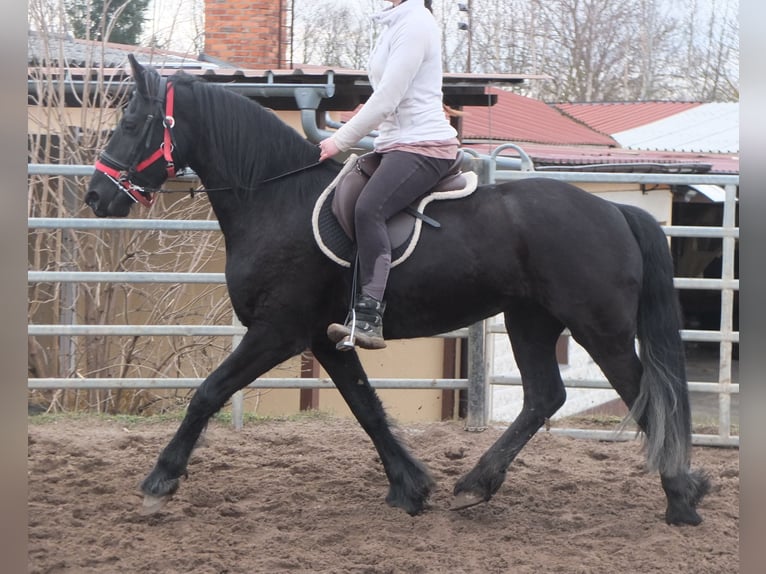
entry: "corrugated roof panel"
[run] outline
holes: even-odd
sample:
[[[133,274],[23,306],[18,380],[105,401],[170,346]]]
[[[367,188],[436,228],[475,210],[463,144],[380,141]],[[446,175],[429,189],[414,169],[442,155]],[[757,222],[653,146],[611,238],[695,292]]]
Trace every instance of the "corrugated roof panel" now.
[[[611,135],[659,120],[701,105],[701,102],[619,102],[597,103],[559,103],[554,105],[557,109],[600,132]]]
[[[28,31],[27,59],[29,64],[36,66],[57,66],[119,68],[126,66],[128,54],[135,54],[140,61],[158,67],[164,66],[175,68],[183,67],[190,64],[196,67],[211,67],[189,55],[147,47],[90,41],[63,36],[44,37],[33,31]]]
[[[625,131],[614,133],[613,137],[624,147],[632,149],[642,149],[710,153],[739,153],[739,103],[733,103],[707,103],[654,122]]]
[[[503,90],[492,87],[487,92],[498,96],[497,105],[490,107],[465,107],[463,119],[463,139],[487,139],[569,145],[617,145],[615,140],[609,136],[595,131],[585,125],[566,116],[558,110],[542,102]]]
[[[543,170],[544,166],[557,167],[566,170],[568,166],[576,167],[589,166],[602,166],[602,171],[633,171],[706,172],[724,174],[739,174],[739,159],[736,155],[636,150],[608,147],[545,145],[531,144],[520,144],[526,154],[532,159],[537,169]],[[471,144],[465,146],[473,149],[482,154],[489,154],[498,146],[499,142]],[[506,150],[503,155],[513,157],[519,155],[513,150]]]

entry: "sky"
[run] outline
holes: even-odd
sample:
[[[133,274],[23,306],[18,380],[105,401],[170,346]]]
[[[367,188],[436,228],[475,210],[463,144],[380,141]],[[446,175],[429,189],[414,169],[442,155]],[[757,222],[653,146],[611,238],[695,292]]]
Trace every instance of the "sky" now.
[[[195,53],[194,44],[194,39],[196,35],[194,24],[195,14],[194,16],[195,6],[200,15],[204,10],[204,0],[151,0],[147,10],[147,18],[144,35],[148,38],[154,34],[162,38],[170,37],[171,45],[167,48],[184,53]],[[348,4],[350,6],[361,0],[313,0],[318,3]],[[390,4],[384,0],[363,0],[367,2],[372,1],[382,9]],[[300,0],[306,2],[312,0]]]
[[[149,37],[155,35],[161,38],[170,38],[171,43],[167,48],[178,52],[194,54],[198,51],[194,48],[194,39],[196,35],[194,22],[195,18],[195,4],[201,15],[204,4],[204,0],[151,0],[147,10],[147,18],[144,28],[144,36]]]
[[[147,12],[147,21],[145,27],[145,36],[150,38],[153,34],[163,38],[170,38],[170,45],[166,48],[184,53],[196,54],[197,50],[194,45],[194,39],[197,34],[195,27],[195,12],[199,14],[196,18],[200,23],[203,19],[204,0],[151,0]],[[700,17],[704,17],[711,10],[721,11],[726,8],[733,9],[738,6],[740,0],[697,0],[697,9]],[[318,3],[345,4],[358,7],[360,2],[377,5],[382,9],[390,4],[384,0],[313,0]],[[665,0],[672,6],[677,7],[678,0]],[[296,0],[296,2],[311,2],[312,0]],[[441,0],[445,3],[459,0]]]

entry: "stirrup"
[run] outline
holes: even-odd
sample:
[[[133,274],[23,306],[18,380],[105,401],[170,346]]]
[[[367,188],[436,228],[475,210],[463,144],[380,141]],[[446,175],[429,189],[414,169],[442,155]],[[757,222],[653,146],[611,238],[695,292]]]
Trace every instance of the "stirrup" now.
[[[336,349],[342,351],[348,351],[354,349],[355,345],[356,331],[356,312],[353,307],[350,311],[351,315],[350,328],[351,326],[350,333],[340,341],[336,343]]]
[[[342,351],[347,351],[352,349],[357,346],[363,349],[372,350],[377,350],[385,348],[386,344],[382,336],[382,328],[375,329],[365,318],[365,313],[358,314],[355,309],[352,309],[347,317],[346,322],[342,325],[338,323],[333,323],[328,326],[327,332],[328,338],[336,344],[336,349]]]

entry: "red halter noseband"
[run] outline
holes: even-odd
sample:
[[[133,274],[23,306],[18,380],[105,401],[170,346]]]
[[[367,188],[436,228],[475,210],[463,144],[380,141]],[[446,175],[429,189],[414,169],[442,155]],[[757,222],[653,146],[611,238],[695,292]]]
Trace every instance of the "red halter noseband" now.
[[[148,207],[154,204],[155,198],[154,194],[135,184],[131,180],[131,176],[146,169],[157,161],[164,158],[166,165],[167,176],[170,178],[176,176],[176,171],[172,155],[174,140],[172,130],[175,124],[173,115],[174,97],[173,83],[162,78],[160,86],[166,83],[165,106],[165,114],[163,120],[164,133],[163,140],[158,149],[148,157],[136,165],[127,166],[111,157],[105,152],[101,152],[100,157],[95,164],[95,169],[106,175],[111,180],[134,201]]]

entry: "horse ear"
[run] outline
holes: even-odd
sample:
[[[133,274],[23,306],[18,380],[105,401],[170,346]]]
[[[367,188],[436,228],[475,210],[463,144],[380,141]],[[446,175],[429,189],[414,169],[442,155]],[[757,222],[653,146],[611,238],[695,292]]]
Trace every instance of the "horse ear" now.
[[[137,60],[133,54],[129,54],[128,57],[130,63],[133,76],[138,94],[144,97],[149,97],[149,91],[147,81],[147,75],[146,70]]]

